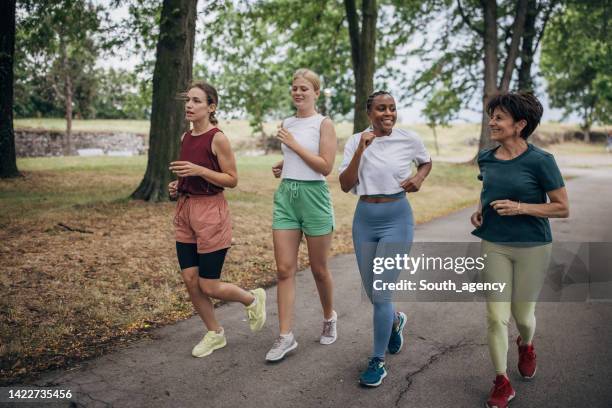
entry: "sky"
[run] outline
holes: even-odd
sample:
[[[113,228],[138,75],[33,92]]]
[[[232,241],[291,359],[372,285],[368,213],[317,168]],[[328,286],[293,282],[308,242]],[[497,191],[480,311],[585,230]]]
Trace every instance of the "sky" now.
[[[409,104],[405,101],[398,101],[398,111],[399,121],[403,123],[424,123],[425,119],[421,112],[425,105],[422,101],[411,99]],[[135,66],[138,62],[137,56],[129,55],[127,51],[125,53],[119,52],[114,56],[106,56],[98,61],[99,67],[112,68],[126,68]],[[562,117],[562,110],[551,108],[545,90],[545,82],[543,78],[538,79],[539,86],[536,92],[544,108],[542,122],[557,121],[561,121]],[[480,123],[481,117],[481,113],[477,111],[480,107],[475,105],[472,110],[461,110],[455,123],[468,122]],[[129,16],[127,7],[123,6],[112,10],[110,14],[112,19],[118,21]],[[401,68],[408,73],[415,72],[421,68],[418,59],[413,59]],[[391,82],[390,91],[393,95],[394,90],[398,90],[396,93],[400,94],[401,84]],[[430,30],[430,34],[432,38],[436,37],[440,26],[433,25]],[[571,115],[567,118],[566,122],[578,123],[581,119],[576,115]],[[200,50],[196,50],[195,57],[196,61],[205,59]],[[539,59],[539,49],[538,51],[532,71],[537,72],[537,66]],[[415,38],[411,43],[406,45],[407,48],[414,46],[419,39]],[[109,0],[99,0],[106,5]],[[390,63],[400,64],[398,61]]]

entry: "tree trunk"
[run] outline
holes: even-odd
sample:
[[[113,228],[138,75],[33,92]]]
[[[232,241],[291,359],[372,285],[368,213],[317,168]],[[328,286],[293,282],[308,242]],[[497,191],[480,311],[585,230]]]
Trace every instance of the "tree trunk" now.
[[[369,120],[367,115],[366,104],[368,96],[373,92],[373,78],[375,70],[376,35],[377,9],[376,0],[363,0],[362,5],[361,20],[361,31],[359,27],[359,17],[357,13],[355,0],[345,0],[345,6],[349,29],[355,85],[354,125],[353,132],[355,133],[360,132],[369,126]]]
[[[13,120],[13,108],[14,96],[13,92],[14,76],[15,26],[16,0],[0,1],[0,113],[0,178],[7,178],[18,177],[20,174],[17,168],[16,159],[15,142]]]
[[[593,121],[592,119],[592,115],[593,109],[585,106],[584,111],[584,121],[581,127],[583,131],[584,135],[584,143],[590,143],[590,132]]]
[[[483,5],[484,23],[485,27],[483,40],[484,46],[484,79],[483,102],[483,113],[481,125],[481,132],[479,140],[479,150],[489,147],[491,145],[490,134],[488,126],[488,116],[486,112],[486,107],[490,99],[498,93],[497,83],[499,62],[498,61],[497,9],[496,0],[484,0]]]
[[[536,21],[538,13],[537,0],[528,0],[527,6],[527,10],[523,40],[522,42],[520,58],[521,62],[518,72],[518,89],[521,91],[534,91],[534,84],[531,75],[531,69],[533,62],[535,51],[533,42],[536,36]]]
[[[153,79],[153,94],[147,168],[144,177],[139,186],[132,194],[132,198],[158,202],[168,200],[167,186],[172,177],[168,167],[170,162],[178,159],[180,136],[187,128],[184,111],[184,103],[176,97],[186,90],[192,78],[192,71],[197,4],[197,0],[164,0],[161,13],[160,28]]]
[[[434,139],[434,144],[436,152],[436,155],[439,156],[439,148],[437,134],[436,126],[432,126],[431,128],[432,128]]]
[[[64,82],[64,96],[65,108],[66,130],[64,140],[64,155],[68,156],[73,154],[72,131],[73,101],[72,79],[70,75],[70,65],[65,41],[61,37],[60,42],[60,47],[62,55],[62,67],[65,75]]]
[[[527,10],[527,0],[518,0],[516,8],[516,14],[513,26],[511,43],[505,63],[502,77],[498,86],[497,82],[499,66],[497,24],[497,5],[495,0],[485,0],[483,3],[483,10],[485,27],[483,40],[485,56],[484,57],[484,74],[485,79],[483,97],[483,113],[481,125],[481,132],[479,142],[479,149],[490,148],[493,144],[490,138],[490,132],[488,126],[488,116],[486,112],[486,106],[492,97],[502,92],[508,92],[511,79],[519,53],[519,45],[524,32]]]

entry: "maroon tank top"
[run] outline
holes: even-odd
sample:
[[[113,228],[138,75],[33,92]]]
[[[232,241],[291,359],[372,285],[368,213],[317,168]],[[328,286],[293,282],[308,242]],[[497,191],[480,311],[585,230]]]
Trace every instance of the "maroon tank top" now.
[[[221,172],[217,157],[212,153],[212,142],[214,137],[220,130],[216,127],[201,135],[193,136],[191,130],[185,133],[181,145],[180,156],[179,161],[188,161],[200,166],[205,167],[214,171]],[[179,194],[204,195],[214,195],[222,192],[224,188],[213,184],[201,177],[197,176],[189,176],[187,177],[179,177],[178,190]]]

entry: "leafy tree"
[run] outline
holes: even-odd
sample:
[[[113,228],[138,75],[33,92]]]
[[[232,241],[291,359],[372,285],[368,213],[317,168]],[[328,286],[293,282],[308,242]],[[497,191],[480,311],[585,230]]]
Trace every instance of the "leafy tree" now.
[[[192,78],[192,72],[197,6],[197,0],[164,0],[162,7],[153,81],[152,109],[147,168],[144,177],[139,186],[132,194],[132,198],[150,201],[168,201],[167,185],[172,177],[168,169],[168,163],[177,158],[180,134],[188,129],[184,116],[184,103],[177,96],[186,90]]]
[[[384,88],[389,78],[398,76],[402,72],[389,63],[415,30],[424,28],[423,20],[414,17],[429,13],[430,6],[419,1],[382,1],[379,8],[375,2],[349,2],[355,9],[352,18],[362,23],[363,5],[367,15],[372,10],[376,11],[377,19],[367,18],[368,38],[358,40],[369,47],[372,29],[376,43],[375,52],[363,53],[360,46],[352,46],[349,34],[351,25],[347,18],[345,1],[336,0],[317,0],[306,2],[294,0],[272,0],[264,2],[235,1],[226,2],[211,8],[205,23],[207,29],[202,47],[207,59],[205,72],[210,80],[218,86],[221,94],[234,110],[247,113],[256,132],[260,133],[263,119],[277,118],[292,109],[288,92],[291,75],[299,67],[309,67],[321,76],[324,88],[331,88],[333,92],[329,101],[319,98],[319,109],[324,111],[328,102],[330,109],[328,114],[344,116],[353,112],[355,129],[362,130],[367,124],[365,113],[365,100],[375,84]],[[360,79],[356,84],[355,71]],[[354,52],[360,53],[354,60]]]
[[[518,80],[517,89],[525,91],[534,91],[535,87],[534,78],[531,71],[534,60],[534,56],[538,48],[548,22],[550,17],[560,4],[560,0],[550,0],[546,1],[540,0],[528,0],[525,22],[525,28],[519,57],[520,61],[518,68]]]
[[[431,128],[434,136],[434,142],[437,156],[439,153],[439,148],[437,136],[437,127],[441,126],[444,127],[448,127],[451,121],[456,118],[461,106],[461,101],[458,95],[452,91],[448,85],[444,85],[432,93],[427,101],[426,105],[422,112],[426,118],[427,126]]]
[[[609,2],[600,1],[572,2],[565,7],[562,13],[555,15],[552,19],[543,40],[541,70],[547,82],[552,107],[563,108],[566,116],[572,113],[580,113],[582,120],[581,126],[585,135],[585,141],[589,141],[590,128],[594,122],[609,123],[612,119],[612,48],[608,28],[610,10]]]
[[[15,32],[16,0],[8,0],[0,2],[0,105],[0,178],[16,177],[20,174],[17,168],[16,162],[16,158],[12,108],[13,102],[13,86],[15,43]]]
[[[354,125],[353,132],[359,132],[368,126],[369,121],[365,107],[368,96],[373,92],[373,85],[375,66],[376,44],[376,37],[377,9],[376,0],[362,0],[360,17],[358,14],[355,0],[345,0],[346,15],[348,21],[354,77],[355,77],[355,92]]]
[[[522,86],[532,87],[531,72],[532,59],[538,44],[537,40],[544,30],[546,21],[555,6],[553,1],[539,0],[535,2],[530,0],[507,1],[483,0],[459,0],[442,2],[445,6],[439,14],[444,24],[439,37],[426,43],[412,54],[429,62],[425,69],[418,72],[409,89],[408,95],[430,95],[442,84],[447,84],[449,90],[461,99],[462,108],[470,108],[479,98],[482,111],[481,133],[479,140],[479,149],[491,144],[487,123],[488,119],[484,108],[492,96],[510,90],[517,71],[522,70]],[[525,36],[531,40],[524,41]],[[521,65],[517,67],[519,60]]]
[[[94,37],[101,29],[100,8],[85,0],[45,0],[37,2],[24,1],[18,23],[23,52],[19,63],[30,64],[30,70],[47,70],[46,76],[55,95],[63,102],[66,121],[65,154],[73,154],[71,132],[76,85],[79,76],[91,74],[99,49]],[[80,89],[83,97],[84,87]]]
[[[329,104],[333,113],[343,115],[349,112],[351,106],[352,86],[350,71],[350,53],[342,9],[336,1],[324,1],[302,2],[294,0],[277,0],[252,4],[246,2],[234,1],[211,7],[203,14],[211,16],[205,19],[204,24],[207,29],[202,42],[202,50],[206,56],[206,64],[197,66],[197,72],[219,88],[222,109],[229,113],[248,115],[254,133],[263,137],[263,124],[266,120],[277,119],[288,114],[293,109],[289,95],[291,76],[296,69],[307,66],[322,77],[323,87],[335,89]],[[319,101],[319,110],[325,110],[323,94]]]
[[[150,82],[146,82],[141,80],[136,72],[112,68],[104,70],[100,69],[96,71],[96,97],[93,102],[93,110],[95,118],[108,119],[147,119],[150,117],[151,105],[151,96],[152,90]]]

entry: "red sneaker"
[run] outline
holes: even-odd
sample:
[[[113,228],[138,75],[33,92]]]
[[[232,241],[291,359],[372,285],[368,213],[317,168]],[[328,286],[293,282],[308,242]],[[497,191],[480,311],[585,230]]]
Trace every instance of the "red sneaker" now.
[[[529,345],[521,345],[521,337],[519,336],[517,340],[519,355],[518,369],[521,375],[525,379],[531,379],[535,376],[537,368],[536,360],[536,356],[533,344]]]
[[[508,404],[515,396],[515,392],[511,385],[509,381],[505,376],[501,375],[497,375],[494,382],[494,386],[491,391],[489,398],[486,403],[486,408],[507,408]]]

